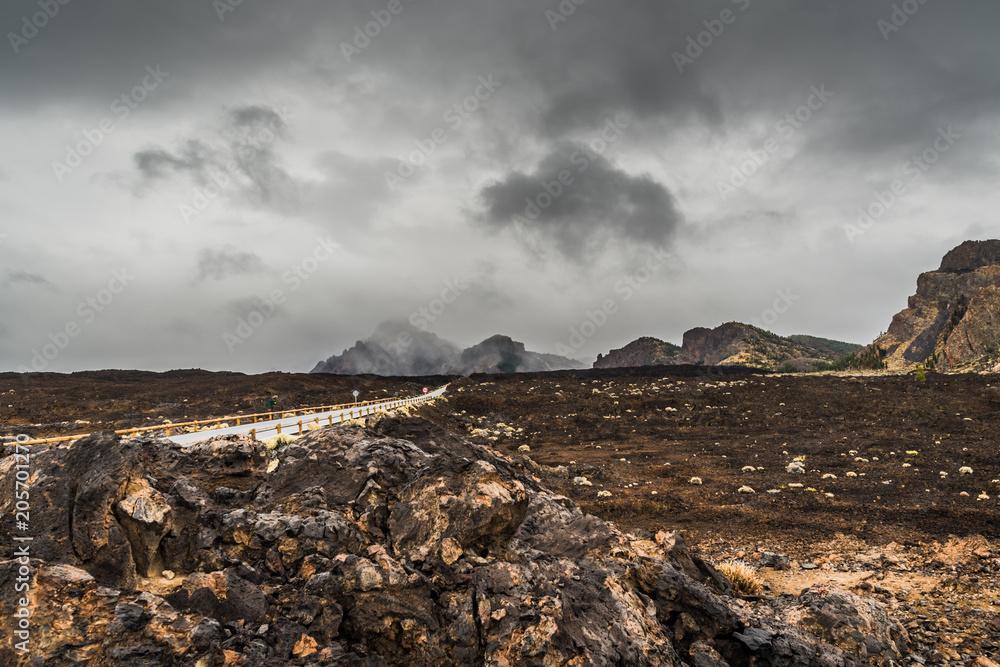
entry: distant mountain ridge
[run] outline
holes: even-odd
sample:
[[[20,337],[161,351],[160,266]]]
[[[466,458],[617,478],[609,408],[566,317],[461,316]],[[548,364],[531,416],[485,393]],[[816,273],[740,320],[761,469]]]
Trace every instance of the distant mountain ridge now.
[[[783,337],[747,324],[729,322],[714,329],[694,328],[685,333],[681,347],[650,337],[641,338],[620,349],[611,351],[606,355],[600,355],[593,367],[598,368],[694,364],[720,366],[739,365],[770,370],[812,370],[862,349],[861,345],[808,336]]]
[[[345,375],[372,374],[387,376],[468,375],[475,373],[512,373],[580,369],[586,366],[581,362],[556,355],[526,351],[524,344],[502,335],[495,335],[476,345],[463,350],[453,343],[404,322],[387,322],[380,325],[368,340],[357,342],[354,347],[317,364],[311,373],[329,373]]]

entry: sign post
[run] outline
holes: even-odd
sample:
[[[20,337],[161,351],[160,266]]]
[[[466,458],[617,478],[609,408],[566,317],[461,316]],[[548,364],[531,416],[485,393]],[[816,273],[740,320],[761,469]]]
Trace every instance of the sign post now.
[[[357,403],[357,399],[359,395],[359,391],[354,389],[353,394],[355,406]]]

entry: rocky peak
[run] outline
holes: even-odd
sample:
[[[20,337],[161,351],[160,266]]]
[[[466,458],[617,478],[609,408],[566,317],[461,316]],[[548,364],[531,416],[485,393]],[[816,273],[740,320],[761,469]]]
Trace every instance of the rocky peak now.
[[[939,269],[940,272],[960,272],[973,271],[980,268],[991,266],[1000,266],[1000,240],[988,240],[986,241],[967,241],[946,254]]]
[[[886,363],[891,370],[906,370],[920,364],[941,370],[1000,370],[1000,240],[985,241],[968,241],[946,254],[939,270],[923,273],[918,277],[916,293],[908,299],[907,308],[895,315],[887,332],[871,346],[884,351]]]
[[[622,348],[612,350],[606,355],[599,355],[597,360],[594,364],[594,368],[612,368],[663,365],[670,365],[676,363],[676,359],[681,350],[679,346],[651,337],[643,337],[636,340]]]

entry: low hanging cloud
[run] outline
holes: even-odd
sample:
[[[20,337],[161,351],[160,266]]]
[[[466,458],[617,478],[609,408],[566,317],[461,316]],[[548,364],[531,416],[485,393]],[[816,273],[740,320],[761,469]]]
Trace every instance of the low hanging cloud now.
[[[266,272],[267,268],[262,259],[255,253],[237,250],[229,247],[221,248],[205,248],[198,253],[197,266],[198,272],[194,283],[200,283],[211,280],[219,281],[232,276],[251,275]]]
[[[581,262],[597,253],[609,240],[636,245],[668,246],[682,221],[673,196],[666,187],[647,175],[633,177],[587,146],[564,142],[544,158],[533,173],[513,172],[500,181],[484,188],[480,194],[485,207],[483,222],[494,229],[514,228],[518,232],[527,232],[547,247],[574,261]]]
[[[142,150],[133,155],[134,166],[139,173],[143,187],[151,187],[156,181],[180,174],[187,174],[197,186],[203,187],[221,182],[235,183],[230,194],[257,205],[284,210],[295,207],[299,203],[301,186],[279,163],[276,148],[277,144],[285,139],[289,123],[293,116],[287,111],[254,105],[235,109],[229,112],[214,138],[186,138],[174,152],[158,146]]]

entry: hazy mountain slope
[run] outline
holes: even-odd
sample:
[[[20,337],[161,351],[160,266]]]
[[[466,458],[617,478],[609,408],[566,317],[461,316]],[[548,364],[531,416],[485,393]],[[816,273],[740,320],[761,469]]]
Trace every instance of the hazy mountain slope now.
[[[318,364],[311,372],[343,374],[373,374],[393,376],[432,375],[468,375],[474,373],[510,373],[574,369],[586,367],[581,362],[556,355],[527,351],[522,343],[514,341],[507,336],[497,335],[465,350],[428,332],[422,331],[407,323],[390,321],[379,326],[370,339],[357,342],[355,346]]]
[[[448,374],[461,351],[458,346],[431,333],[416,328],[406,322],[386,322],[379,325],[368,341],[359,341],[351,348],[318,364],[311,372],[347,375],[366,374],[405,376]]]

